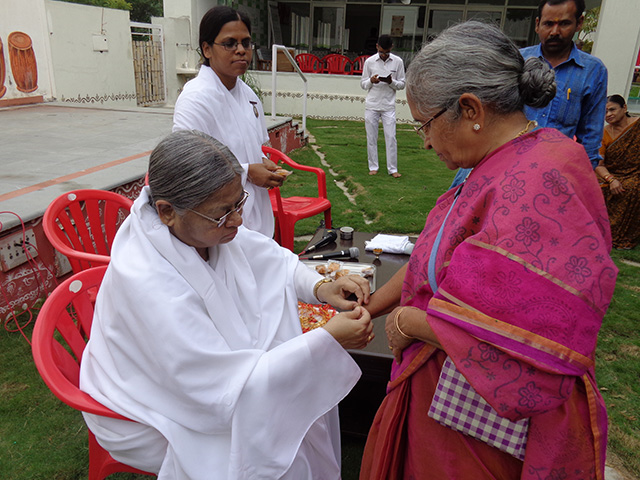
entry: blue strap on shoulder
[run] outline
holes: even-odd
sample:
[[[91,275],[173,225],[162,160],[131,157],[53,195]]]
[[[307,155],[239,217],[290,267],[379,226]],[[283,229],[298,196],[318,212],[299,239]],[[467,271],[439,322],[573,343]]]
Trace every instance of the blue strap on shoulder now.
[[[457,201],[460,193],[464,185],[464,182],[458,189],[455,194],[454,200],[451,205],[441,225],[431,250],[428,265],[428,280],[433,293],[437,292],[438,286],[436,279],[436,257],[442,237],[445,224]]]

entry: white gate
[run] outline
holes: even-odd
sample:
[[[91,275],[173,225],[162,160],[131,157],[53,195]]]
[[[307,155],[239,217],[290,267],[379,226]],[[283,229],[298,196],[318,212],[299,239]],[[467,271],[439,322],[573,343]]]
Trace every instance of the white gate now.
[[[162,104],[166,103],[166,82],[164,64],[164,48],[163,29],[162,25],[134,22],[130,22],[132,38],[132,44],[137,102],[138,106],[146,106]]]

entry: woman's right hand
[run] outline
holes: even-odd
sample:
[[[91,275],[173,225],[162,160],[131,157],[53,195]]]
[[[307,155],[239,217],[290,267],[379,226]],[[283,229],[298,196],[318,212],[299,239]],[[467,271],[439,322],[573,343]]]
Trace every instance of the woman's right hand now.
[[[260,187],[269,188],[280,187],[284,181],[284,177],[273,172],[275,171],[269,169],[269,166],[263,163],[257,163],[255,164],[250,164],[248,168],[248,178],[250,182]]]
[[[341,312],[330,319],[323,327],[326,330],[337,340],[344,349],[360,349],[366,347],[374,337],[372,333],[373,325],[371,321],[371,317],[367,310],[362,307],[358,306],[351,311]]]
[[[613,179],[609,185],[610,190],[613,195],[618,195],[624,193],[625,191],[620,181],[616,179]]]

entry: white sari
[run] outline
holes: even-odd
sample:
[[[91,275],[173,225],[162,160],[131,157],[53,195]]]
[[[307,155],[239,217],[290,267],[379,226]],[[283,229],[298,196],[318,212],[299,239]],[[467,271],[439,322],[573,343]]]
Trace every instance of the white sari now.
[[[210,261],[205,263],[196,251],[173,236],[149,204],[146,186],[116,236],[111,261],[98,295],[91,337],[83,355],[80,379],[81,389],[103,404],[137,423],[85,414],[85,419],[101,444],[119,461],[159,474],[159,479],[338,479],[340,475],[339,430],[336,405],[347,395],[361,374],[351,356],[322,328],[302,335],[296,300],[313,301],[313,286],[320,276],[303,265],[294,254],[262,235],[241,227],[233,241],[209,249]]]
[[[239,77],[233,90],[228,90],[210,67],[202,65],[197,77],[187,82],[175,105],[173,131],[187,129],[201,131],[210,135],[229,147],[244,169],[242,180],[244,188],[249,191],[250,196],[243,210],[243,224],[249,229],[258,231],[272,239],[274,232],[274,222],[273,213],[267,189],[255,185],[246,179],[249,165],[262,162],[263,154],[261,148],[269,139],[266,128],[262,103],[251,89]]]

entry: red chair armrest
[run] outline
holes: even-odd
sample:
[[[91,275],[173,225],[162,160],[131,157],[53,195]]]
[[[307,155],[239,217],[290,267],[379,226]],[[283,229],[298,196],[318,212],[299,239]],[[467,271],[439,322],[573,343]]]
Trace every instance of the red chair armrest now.
[[[318,196],[322,198],[327,198],[326,179],[326,173],[320,168],[300,164],[294,161],[286,155],[278,150],[267,146],[263,146],[262,149],[265,154],[270,154],[278,160],[290,167],[298,170],[310,172],[316,174],[318,181]],[[276,162],[276,161],[272,158]]]

